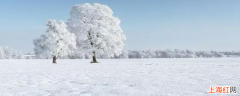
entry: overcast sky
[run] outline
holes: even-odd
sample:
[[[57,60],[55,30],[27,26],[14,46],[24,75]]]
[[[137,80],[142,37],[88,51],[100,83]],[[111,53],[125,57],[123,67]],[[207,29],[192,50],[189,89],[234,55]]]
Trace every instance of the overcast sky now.
[[[108,5],[113,11],[115,16],[121,20],[121,26],[127,38],[124,49],[147,50],[150,49],[179,49],[202,50],[233,51],[231,50],[240,51],[240,0],[0,0],[0,46],[7,45],[24,52],[33,52],[34,45],[32,40],[38,37],[46,31],[46,27],[45,24],[47,20],[52,19],[67,21],[69,17],[69,13],[72,7],[77,4],[90,3],[98,3]]]

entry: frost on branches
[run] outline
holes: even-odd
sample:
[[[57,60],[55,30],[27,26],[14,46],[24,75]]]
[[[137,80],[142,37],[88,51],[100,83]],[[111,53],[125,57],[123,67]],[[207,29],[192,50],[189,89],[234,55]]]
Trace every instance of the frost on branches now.
[[[0,59],[21,59],[25,56],[24,55],[21,51],[18,51],[8,46],[0,46]]]
[[[87,3],[85,4],[77,5],[73,7],[70,13],[70,18],[68,21],[68,28],[70,32],[75,33],[76,37],[77,48],[78,48],[76,53],[92,54],[93,58],[93,62],[97,62],[95,54],[99,56],[109,57],[113,57],[115,55],[120,55],[122,51],[124,45],[123,40],[126,40],[125,36],[120,26],[120,20],[116,17],[113,16],[113,12],[109,7],[105,5],[101,5],[96,3],[92,5],[91,5]]]
[[[74,34],[69,32],[66,28],[67,28],[67,26],[63,21],[57,22],[55,21],[57,20],[49,20],[46,25],[48,26],[48,31],[47,29],[46,34],[41,35],[38,39],[34,40],[35,49],[34,47],[34,49],[35,53],[38,58],[53,58],[53,63],[56,63],[56,58],[58,57],[62,57],[72,53],[75,48],[76,50],[76,41],[75,36]]]

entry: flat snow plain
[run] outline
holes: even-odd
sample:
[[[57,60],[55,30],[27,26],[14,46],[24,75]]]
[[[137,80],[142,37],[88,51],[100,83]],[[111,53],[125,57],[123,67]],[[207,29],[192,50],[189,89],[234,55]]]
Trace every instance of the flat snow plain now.
[[[237,86],[238,94],[228,94],[232,96],[240,96],[240,58],[212,58],[210,59],[196,58],[194,59],[98,59],[101,63],[94,64],[88,63],[91,61],[87,59],[71,60],[57,60],[58,64],[52,64],[50,60],[0,60],[0,96],[207,96],[211,95],[216,96],[221,94],[207,94],[210,90],[210,86]]]

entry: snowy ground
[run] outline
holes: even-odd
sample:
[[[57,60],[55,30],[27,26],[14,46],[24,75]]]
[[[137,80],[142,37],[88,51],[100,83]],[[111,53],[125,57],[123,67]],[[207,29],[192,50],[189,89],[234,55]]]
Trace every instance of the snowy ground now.
[[[102,63],[94,64],[90,64],[88,60],[57,60],[58,64],[52,64],[50,60],[0,60],[0,96],[198,96],[213,95],[206,92],[210,91],[210,86],[238,86],[238,93],[234,95],[240,95],[240,58],[225,58],[223,59],[120,59],[104,60],[98,59]],[[216,94],[212,96],[218,96]]]

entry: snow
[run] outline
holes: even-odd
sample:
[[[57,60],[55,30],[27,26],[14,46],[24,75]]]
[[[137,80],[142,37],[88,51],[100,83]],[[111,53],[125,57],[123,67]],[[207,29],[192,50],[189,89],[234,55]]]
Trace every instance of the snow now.
[[[186,59],[108,59],[99,59],[100,63],[91,64],[89,59],[75,60],[57,60],[58,64],[52,64],[51,59],[47,60],[0,60],[1,67],[0,68],[0,96],[198,96],[213,95],[206,93],[210,91],[210,86],[237,86],[238,90],[236,95],[239,95],[240,81],[240,58],[210,58],[206,59],[202,58],[190,58]],[[234,96],[234,94],[230,95]]]

